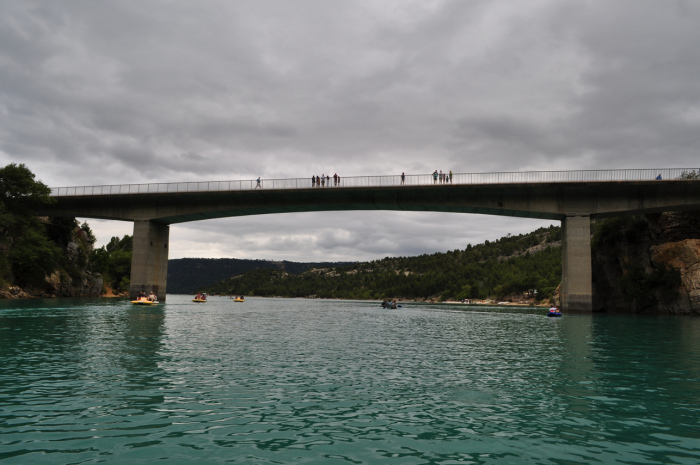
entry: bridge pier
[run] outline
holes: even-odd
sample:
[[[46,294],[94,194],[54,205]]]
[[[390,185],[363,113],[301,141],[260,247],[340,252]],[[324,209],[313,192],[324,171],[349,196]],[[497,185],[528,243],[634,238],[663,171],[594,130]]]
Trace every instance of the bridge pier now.
[[[168,258],[169,225],[146,221],[134,221],[133,244],[133,249],[130,286],[130,296],[133,301],[141,290],[149,294],[152,290],[161,302],[166,301],[166,293]]]
[[[561,302],[563,311],[592,312],[592,281],[591,248],[590,215],[583,216],[567,216],[562,222],[562,279]]]

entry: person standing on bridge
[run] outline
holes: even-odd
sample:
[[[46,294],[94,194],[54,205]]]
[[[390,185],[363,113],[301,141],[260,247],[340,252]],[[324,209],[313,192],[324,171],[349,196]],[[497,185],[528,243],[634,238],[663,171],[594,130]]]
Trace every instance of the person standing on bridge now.
[[[453,174],[451,169],[449,172],[449,179],[451,185],[453,181]]]
[[[259,176],[257,179],[256,189],[259,188],[261,188],[261,179]]]
[[[401,179],[401,185],[404,185],[405,183],[405,172],[402,172]]]
[[[434,184],[437,184],[438,174],[437,170],[435,170],[433,174]]]
[[[315,175],[312,175],[312,187],[315,187],[316,181]]]
[[[656,176],[656,180],[662,180],[662,177],[660,173],[659,173],[657,177]]]

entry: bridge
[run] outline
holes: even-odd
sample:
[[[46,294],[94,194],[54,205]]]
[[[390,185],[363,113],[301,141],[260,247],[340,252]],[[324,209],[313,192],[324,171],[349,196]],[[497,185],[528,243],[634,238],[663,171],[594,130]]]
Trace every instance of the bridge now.
[[[163,183],[51,188],[56,203],[36,213],[45,216],[65,216],[130,221],[134,223],[132,268],[130,292],[132,299],[141,291],[153,291],[165,300],[169,242],[169,224],[235,216],[320,211],[370,210],[426,211],[485,214],[556,220],[562,223],[562,306],[565,311],[591,312],[592,308],[592,290],[590,232],[590,218],[672,211],[700,209],[700,169],[666,168],[660,169],[477,173],[456,173],[447,181],[438,180],[431,174],[399,176],[372,176],[324,179],[323,185],[312,184],[311,178],[277,179],[234,181]]]

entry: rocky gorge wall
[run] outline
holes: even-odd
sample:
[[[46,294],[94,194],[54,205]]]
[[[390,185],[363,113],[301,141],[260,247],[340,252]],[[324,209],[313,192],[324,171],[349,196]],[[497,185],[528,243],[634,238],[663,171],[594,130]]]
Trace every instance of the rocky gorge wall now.
[[[641,217],[626,217],[607,220],[600,225],[594,225],[594,235],[592,245],[593,289],[593,310],[611,313],[674,314],[681,315],[700,315],[700,212],[671,212]]]
[[[62,248],[64,256],[62,257],[61,264],[52,274],[46,277],[45,282],[40,286],[31,286],[21,287],[13,285],[0,290],[0,298],[7,299],[41,297],[78,297],[101,296],[103,289],[103,277],[98,273],[92,273],[89,269],[89,256],[93,249],[92,243],[86,240],[79,227],[71,235],[71,240]]]

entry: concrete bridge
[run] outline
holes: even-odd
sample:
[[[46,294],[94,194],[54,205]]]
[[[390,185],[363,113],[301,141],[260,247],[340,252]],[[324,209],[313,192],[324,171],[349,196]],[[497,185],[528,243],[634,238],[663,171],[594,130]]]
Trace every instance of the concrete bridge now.
[[[37,214],[49,216],[69,216],[127,221],[134,222],[132,267],[130,294],[133,299],[141,290],[152,290],[164,300],[166,288],[170,224],[226,217],[297,212],[354,210],[386,210],[473,213],[557,220],[562,222],[562,306],[564,310],[590,312],[592,308],[590,218],[671,211],[700,209],[700,183],[694,169],[676,169],[489,173],[458,173],[448,183],[435,180],[432,174],[408,176],[381,176],[326,179],[323,186],[312,186],[310,178],[263,180],[258,187],[257,181],[228,181],[69,187],[51,189],[57,202]]]

